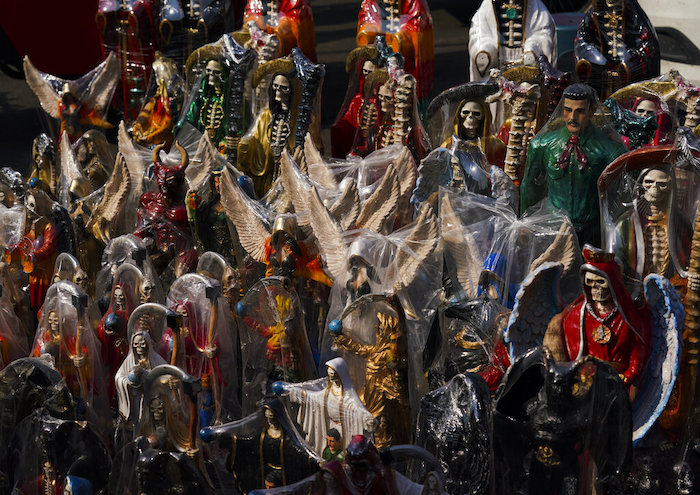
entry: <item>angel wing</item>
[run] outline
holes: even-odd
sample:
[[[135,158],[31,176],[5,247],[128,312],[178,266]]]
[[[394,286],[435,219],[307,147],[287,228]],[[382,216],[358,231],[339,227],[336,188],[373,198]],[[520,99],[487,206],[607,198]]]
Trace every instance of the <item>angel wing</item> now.
[[[553,262],[545,262],[527,276],[516,294],[514,306],[504,336],[505,343],[509,345],[511,363],[531,349],[542,345],[547,328],[552,318],[562,311],[559,293],[559,281],[563,271],[563,264]]]
[[[578,249],[575,241],[576,237],[572,227],[568,222],[564,221],[561,226],[554,240],[547,250],[531,263],[528,272],[532,272],[546,262],[550,262],[559,261],[563,266],[563,273],[567,273],[573,266]]]
[[[637,391],[633,404],[633,444],[636,445],[644,436],[664,410],[670,397],[679,370],[680,358],[680,333],[684,324],[684,311],[677,292],[666,278],[656,274],[649,274],[644,281],[645,296],[652,313],[651,327],[652,333],[650,345],[651,353],[644,371],[639,379]]]
[[[120,70],[118,61],[114,52],[110,52],[107,58],[94,69],[84,76],[90,79],[86,95],[81,97],[83,104],[90,108],[96,109],[99,113],[103,113],[107,108],[118,83]]]
[[[335,175],[325,162],[320,153],[314,144],[310,134],[308,132],[305,137],[304,150],[309,177],[316,182],[329,189],[333,189],[337,187],[338,183],[335,177]]]
[[[233,180],[229,174],[223,174],[220,182],[221,194],[221,202],[226,214],[235,226],[242,246],[255,260],[266,263],[265,254],[265,245],[270,233],[263,215],[256,210],[256,206]]]
[[[212,171],[218,168],[220,155],[209,137],[208,133],[204,133],[199,141],[198,146],[193,158],[188,165],[185,171],[185,176],[190,189],[196,188],[207,180]]]
[[[394,159],[392,163],[396,169],[399,178],[400,194],[400,199],[404,199],[412,192],[416,185],[417,173],[417,169],[412,155],[407,147],[404,146],[399,156]]]
[[[76,180],[89,182],[82,172],[77,162],[77,159],[70,143],[67,132],[64,131],[59,145],[60,157],[59,197],[60,204],[65,208],[70,210],[71,195],[70,190],[71,186]],[[90,186],[89,191],[93,190]]]
[[[323,204],[315,188],[310,191],[309,200],[310,222],[316,237],[320,242],[318,243],[327,268],[335,281],[346,269],[348,248],[343,237],[343,231],[341,227],[328,210]]]
[[[343,231],[351,229],[354,225],[360,213],[360,203],[359,194],[356,183],[353,179],[349,179],[346,186],[341,195],[329,208],[331,214],[340,224]]]
[[[468,232],[463,231],[461,222],[454,210],[448,196],[443,195],[440,207],[441,234],[447,265],[456,269],[457,282],[470,300],[477,297],[477,289],[479,280],[483,267],[483,261],[473,236]]]
[[[400,196],[400,186],[396,169],[391,163],[385,173],[380,184],[363,204],[355,226],[357,228],[363,228],[379,232],[386,220],[395,212]]]
[[[491,166],[490,172],[491,178],[491,196],[496,199],[502,201],[511,206],[512,210],[517,212],[519,208],[519,190],[518,186],[514,184],[513,180],[506,174],[504,170],[497,166]]]
[[[131,176],[123,154],[120,151],[117,156],[112,174],[109,180],[104,187],[104,194],[101,201],[95,208],[86,229],[92,233],[96,238],[106,245],[116,232],[116,221],[127,202],[132,184]]]
[[[411,203],[417,205],[421,204],[429,198],[431,194],[438,190],[441,185],[445,186],[449,184],[451,176],[451,164],[450,160],[451,154],[446,148],[439,148],[434,150],[425,158],[421,162],[418,169],[418,176],[415,187],[412,194]]]
[[[437,218],[431,206],[426,202],[422,207],[415,221],[415,225],[405,242],[407,249],[400,249],[397,254],[395,260],[396,266],[399,267],[399,271],[402,287],[408,287],[413,281],[418,269],[423,263],[427,257],[431,255],[437,247],[439,240]]]
[[[279,178],[282,184],[284,192],[291,202],[297,215],[297,221],[300,226],[304,226],[309,225],[309,220],[308,213],[309,208],[308,203],[309,191],[313,186],[303,175],[292,159],[288,151],[285,149],[280,158],[280,171]]]
[[[60,96],[59,95],[60,87],[54,87],[47,79],[46,74],[38,70],[30,61],[29,57],[25,56],[23,62],[26,82],[38,98],[44,111],[48,113],[52,118],[57,119],[61,118],[59,111]]]

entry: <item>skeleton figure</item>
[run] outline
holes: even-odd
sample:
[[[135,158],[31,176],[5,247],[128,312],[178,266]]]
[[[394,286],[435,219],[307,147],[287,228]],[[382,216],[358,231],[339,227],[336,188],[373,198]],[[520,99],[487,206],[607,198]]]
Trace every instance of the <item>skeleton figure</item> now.
[[[488,79],[490,68],[505,69],[519,65],[538,66],[538,57],[543,55],[554,62],[556,52],[555,37],[555,23],[545,4],[540,0],[484,0],[472,19],[469,35],[470,81],[475,82],[482,82]]]
[[[646,15],[636,0],[593,0],[592,6],[579,26],[575,40],[576,72],[580,80],[594,87],[603,100],[618,89],[633,82],[649,79],[660,75],[660,53],[659,42],[654,29]]]
[[[109,148],[109,145],[104,134],[97,129],[91,129],[84,133],[77,145],[78,147],[76,151],[78,162],[83,173],[88,177],[93,190],[97,190],[105,184],[111,174],[112,165],[114,158]]]
[[[274,34],[279,40],[279,45],[282,57],[290,54],[293,48],[297,47],[312,61],[316,61],[316,51],[315,30],[310,0],[247,0],[245,10],[244,24],[255,23],[257,28],[269,34]]]
[[[42,133],[33,140],[32,147],[32,157],[31,172],[29,178],[29,182],[36,180],[32,185],[41,189],[48,194],[55,197],[57,193],[58,170],[56,164],[56,146],[54,140],[50,138],[47,134]]]
[[[201,82],[201,88],[187,112],[185,119],[201,132],[206,133],[216,146],[225,146],[225,140],[227,129],[227,96],[225,91],[228,74],[220,60],[212,59],[207,62]]]
[[[258,114],[249,134],[241,139],[238,148],[238,165],[241,171],[253,179],[255,194],[261,198],[268,190],[279,172],[279,162],[281,154],[284,149],[293,150],[294,145],[296,118],[296,108],[292,108],[295,103],[293,99],[295,93],[290,80],[291,74],[277,73],[271,80],[268,91],[269,97],[268,107],[264,109]]]

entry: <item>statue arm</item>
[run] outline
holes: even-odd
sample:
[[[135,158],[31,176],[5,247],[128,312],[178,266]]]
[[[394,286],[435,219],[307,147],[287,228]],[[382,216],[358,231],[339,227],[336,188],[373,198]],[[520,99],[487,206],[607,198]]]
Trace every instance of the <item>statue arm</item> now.
[[[335,342],[342,348],[359,356],[364,357],[369,357],[374,350],[374,346],[368,345],[363,345],[356,342],[350,338],[345,335],[339,335],[335,337]]]

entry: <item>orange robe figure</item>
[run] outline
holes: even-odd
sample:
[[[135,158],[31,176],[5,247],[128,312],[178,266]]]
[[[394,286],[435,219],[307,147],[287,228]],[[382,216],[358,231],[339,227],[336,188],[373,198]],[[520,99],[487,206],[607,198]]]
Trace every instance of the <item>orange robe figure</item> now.
[[[299,47],[305,56],[312,61],[316,63],[316,53],[315,30],[310,0],[248,0],[245,10],[244,24],[252,20],[263,30],[270,34],[276,34],[280,42],[280,49],[282,56],[290,55],[292,48]]]

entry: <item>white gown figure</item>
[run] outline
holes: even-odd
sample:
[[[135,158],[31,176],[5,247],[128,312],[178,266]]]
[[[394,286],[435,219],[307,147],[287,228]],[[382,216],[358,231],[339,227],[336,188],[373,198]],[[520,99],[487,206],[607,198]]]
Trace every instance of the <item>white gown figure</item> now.
[[[552,16],[541,0],[483,0],[479,8],[473,17],[469,33],[470,81],[475,82],[488,81],[490,69],[495,68],[504,70],[516,65],[527,65],[538,66],[538,56],[545,55],[554,65],[556,50],[556,37],[555,23]]]
[[[300,404],[297,421],[302,428],[306,440],[315,452],[321,455],[326,445],[326,435],[331,428],[335,428],[341,435],[341,442],[344,447],[351,441],[353,436],[375,431],[375,419],[369,411],[365,408],[352,384],[346,363],[343,358],[339,357],[326,362],[327,377],[299,384],[283,383],[284,390],[283,394],[289,394],[288,398],[293,402]]]
[[[129,353],[117,371],[115,378],[119,412],[123,421],[132,426],[139,424],[142,411],[143,387],[147,373],[156,366],[167,363],[154,349],[155,345],[147,331],[139,330],[133,334],[130,342]]]

